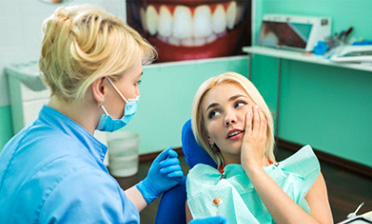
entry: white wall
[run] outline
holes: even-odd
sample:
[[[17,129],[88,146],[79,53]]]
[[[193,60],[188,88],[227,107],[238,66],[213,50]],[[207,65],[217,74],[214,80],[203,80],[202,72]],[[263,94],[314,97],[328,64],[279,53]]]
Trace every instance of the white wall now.
[[[84,4],[86,3],[98,5],[104,8],[115,15],[124,20],[126,16],[125,7],[125,0],[73,0],[68,3],[60,4],[51,4],[45,3],[40,0],[0,0],[0,106],[9,106],[9,92],[7,78],[4,72],[4,67],[13,64],[23,63],[38,60],[40,53],[42,38],[42,31],[41,29],[43,21],[53,13],[55,9],[61,6],[73,4]]]

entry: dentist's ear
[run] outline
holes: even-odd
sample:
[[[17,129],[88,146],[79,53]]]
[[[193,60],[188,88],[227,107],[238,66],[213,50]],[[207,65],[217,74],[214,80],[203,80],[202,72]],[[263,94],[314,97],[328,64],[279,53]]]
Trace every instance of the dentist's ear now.
[[[94,99],[99,103],[103,102],[104,100],[107,86],[105,82],[106,77],[101,77],[97,79],[92,83],[90,89],[91,87],[92,94]]]

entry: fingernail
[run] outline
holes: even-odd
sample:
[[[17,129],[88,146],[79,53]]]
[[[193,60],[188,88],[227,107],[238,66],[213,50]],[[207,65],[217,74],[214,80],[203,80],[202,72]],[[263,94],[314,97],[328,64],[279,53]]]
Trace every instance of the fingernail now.
[[[252,114],[250,110],[248,113],[248,117],[251,117]]]
[[[255,109],[257,110],[259,107],[258,105],[255,105],[254,108]]]

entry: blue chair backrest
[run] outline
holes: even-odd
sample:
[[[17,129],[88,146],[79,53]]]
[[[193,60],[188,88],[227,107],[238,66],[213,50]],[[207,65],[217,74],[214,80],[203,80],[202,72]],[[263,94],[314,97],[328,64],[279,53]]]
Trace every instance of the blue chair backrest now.
[[[184,124],[184,125],[182,129],[182,148],[185,158],[186,161],[190,168],[191,170],[196,164],[200,163],[207,164],[214,167],[218,167],[214,161],[206,151],[197,143],[192,130],[191,123],[191,119]]]
[[[186,196],[186,177],[184,177],[181,183],[163,194],[158,209],[156,217],[155,224],[186,224],[185,208]],[[188,120],[184,125],[182,129],[182,135],[181,139],[182,143],[182,149],[187,163],[191,170],[197,163],[202,163],[207,164],[216,168],[217,166],[213,159],[209,155],[196,141],[192,131],[191,124],[191,120]]]

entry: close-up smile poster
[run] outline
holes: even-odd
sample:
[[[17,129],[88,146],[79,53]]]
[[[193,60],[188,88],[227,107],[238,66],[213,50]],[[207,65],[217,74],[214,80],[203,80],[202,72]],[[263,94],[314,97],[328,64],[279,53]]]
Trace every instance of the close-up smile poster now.
[[[251,0],[241,0],[237,1],[227,0],[126,0],[127,18],[127,23],[135,29],[155,47],[159,56],[157,62],[165,62],[190,60],[230,56],[242,54],[242,46],[251,46]]]

